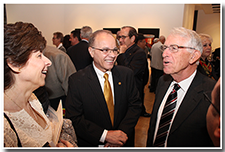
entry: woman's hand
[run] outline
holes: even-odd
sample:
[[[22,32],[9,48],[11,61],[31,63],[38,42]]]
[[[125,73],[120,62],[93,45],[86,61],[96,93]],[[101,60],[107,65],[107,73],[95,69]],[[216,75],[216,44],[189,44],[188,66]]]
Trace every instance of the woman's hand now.
[[[62,141],[55,146],[59,147],[74,147],[70,142],[62,139],[59,140]]]

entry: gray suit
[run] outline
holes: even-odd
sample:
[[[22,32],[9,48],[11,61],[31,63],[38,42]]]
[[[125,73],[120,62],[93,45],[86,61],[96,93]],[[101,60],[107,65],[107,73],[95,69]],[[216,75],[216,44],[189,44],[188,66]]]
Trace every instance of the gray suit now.
[[[151,49],[151,54],[152,52],[151,57],[151,62],[150,66],[154,68],[159,70],[163,70],[163,60],[162,55],[163,53],[161,48],[162,44],[161,41],[156,42],[158,43],[153,44],[152,48]]]
[[[73,64],[68,55],[64,52],[54,47],[48,46],[47,46],[43,53],[47,58],[49,58],[52,63],[53,64],[49,67],[48,68],[48,72],[46,78],[46,84],[45,82],[46,89],[49,95],[49,99],[52,99],[57,98],[62,96],[67,95],[68,87],[68,79],[71,74],[75,72],[76,72],[76,70]]]
[[[170,132],[168,136],[167,147],[203,147],[214,146],[208,134],[206,126],[206,117],[207,111],[209,104],[204,97],[203,92],[212,91],[213,88],[216,82],[213,80],[203,75],[199,72],[197,72],[195,77],[188,90],[179,108],[172,124]],[[159,80],[158,86],[156,92],[155,101],[152,113],[152,115],[148,132],[147,146],[153,146],[153,141],[157,117],[158,110],[160,105],[169,86],[172,81],[172,77],[169,75],[163,75]]]

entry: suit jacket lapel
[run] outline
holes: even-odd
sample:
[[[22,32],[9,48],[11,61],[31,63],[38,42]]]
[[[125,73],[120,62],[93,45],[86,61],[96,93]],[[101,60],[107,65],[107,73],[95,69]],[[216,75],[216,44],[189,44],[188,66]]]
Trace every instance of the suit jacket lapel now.
[[[149,140],[150,138],[150,143],[153,143],[153,139],[155,130],[155,126],[156,126],[157,119],[161,119],[159,118],[158,117],[158,111],[162,101],[170,84],[172,80],[172,78],[170,75],[166,75],[162,77],[163,79],[161,82],[160,80],[156,91],[155,100],[153,108],[152,115],[150,123],[150,133],[149,133],[150,135]]]
[[[192,112],[199,103],[201,98],[201,95],[198,93],[200,93],[204,90],[203,89],[201,85],[201,78],[197,73],[196,75],[186,94],[180,106],[178,111],[177,112],[176,116],[172,125],[171,132],[171,133],[177,129],[185,120]]]
[[[90,82],[88,82],[91,89],[93,93],[94,95],[95,93],[95,99],[92,100],[96,100],[97,104],[98,103],[100,108],[98,109],[102,110],[106,119],[103,121],[108,121],[108,123],[112,123],[111,122],[107,108],[107,105],[105,101],[104,95],[101,88],[96,72],[95,72],[92,64],[89,69],[88,80]],[[90,102],[91,104],[91,101]]]
[[[159,106],[160,106],[163,99],[166,93],[169,86],[172,81],[172,77],[170,77],[169,75],[163,78],[165,78],[163,85],[158,84],[160,85],[157,86],[161,86],[163,87],[159,87],[157,92],[157,95],[155,95],[156,99],[157,97],[159,98],[155,100],[157,100],[156,104],[156,108],[158,112]]]

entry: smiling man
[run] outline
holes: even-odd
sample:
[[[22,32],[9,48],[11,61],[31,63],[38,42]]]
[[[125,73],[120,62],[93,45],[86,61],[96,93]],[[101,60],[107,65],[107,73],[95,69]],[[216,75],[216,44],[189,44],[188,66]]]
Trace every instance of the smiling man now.
[[[165,75],[160,77],[156,91],[155,100],[148,132],[147,146],[160,147],[207,147],[214,146],[208,134],[206,126],[206,116],[209,103],[205,101],[204,92],[212,91],[215,84],[215,81],[202,74],[195,69],[197,69],[198,61],[203,50],[200,38],[196,32],[182,27],[180,28],[174,28],[166,40],[165,45],[162,46],[163,52],[163,68]]]
[[[96,146],[115,147],[125,146],[134,147],[134,129],[141,112],[141,103],[138,92],[135,86],[134,76],[131,69],[121,66],[115,66],[114,64],[117,58],[118,53],[118,49],[116,46],[116,41],[111,32],[103,30],[99,30],[92,34],[89,40],[89,52],[93,59],[93,63],[85,68],[72,75],[69,79],[69,88],[66,105],[66,117],[72,120],[78,139],[78,147],[98,147]]]

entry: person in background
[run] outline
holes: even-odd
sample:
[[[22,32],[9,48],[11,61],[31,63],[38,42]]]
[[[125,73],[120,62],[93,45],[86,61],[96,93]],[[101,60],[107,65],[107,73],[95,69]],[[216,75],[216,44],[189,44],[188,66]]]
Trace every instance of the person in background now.
[[[213,142],[214,146],[219,147],[220,145],[220,112],[220,80],[221,82],[220,78],[219,78],[211,94],[212,101],[207,95],[206,100],[208,100],[210,103],[210,105],[207,112],[206,123],[207,121],[207,128],[209,135]]]
[[[151,61],[150,65],[151,69],[151,73],[150,92],[155,92],[159,78],[164,74],[163,69],[163,63],[162,54],[163,52],[161,46],[162,48],[162,46],[165,42],[165,37],[162,35],[161,35],[158,42],[153,44],[151,50]]]
[[[146,59],[148,56],[148,50],[146,46],[146,42],[147,43],[143,34],[142,33],[138,33],[138,36],[136,42],[137,45],[144,50],[146,54]]]
[[[88,51],[88,44],[89,38],[92,33],[92,31],[91,27],[87,26],[85,26],[81,28],[80,33],[81,40],[78,44],[73,46],[68,49],[67,53],[71,59],[77,71],[78,71],[84,68],[88,65],[92,63],[93,60]]]
[[[70,76],[69,81],[69,87],[66,105],[66,117],[72,120],[77,135],[79,147],[94,147],[98,146],[111,147],[117,147],[124,146],[133,147],[134,145],[135,129],[134,129],[141,112],[141,103],[137,89],[135,86],[133,71],[127,67],[114,65],[119,52],[116,46],[116,41],[111,32],[104,30],[99,30],[92,34],[89,40],[89,51],[93,59],[93,63],[81,70]]]
[[[138,33],[138,36],[135,43],[141,48],[145,51],[146,55],[146,60],[148,56],[148,47],[147,49],[145,38],[143,34],[142,33]],[[148,63],[147,61],[147,65],[145,69],[143,81],[143,86],[144,86],[148,83],[149,77],[149,68]],[[147,113],[146,110],[144,103],[144,94],[143,97],[143,102],[142,109],[143,113],[142,114],[143,116],[148,114],[144,114]]]
[[[195,31],[181,27],[173,29],[167,38],[163,46],[163,71],[166,74],[160,77],[156,91],[154,104],[148,132],[147,146],[156,147],[209,147],[213,146],[212,140],[211,140],[207,131],[206,122],[206,116],[209,103],[205,101],[204,92],[212,91],[215,84],[215,80],[211,79],[197,71],[198,61],[201,56],[201,52],[203,51],[201,40],[199,36]]]
[[[151,48],[149,48],[149,53],[148,58],[150,59],[150,63],[152,59],[151,55],[152,57]],[[154,38],[153,40],[153,44],[151,45],[153,45],[159,41],[159,38]],[[149,87],[148,85],[149,90],[151,85],[152,79],[152,73],[150,76]],[[151,92],[150,89],[149,91]]]
[[[199,34],[203,46],[203,50],[200,60],[199,59],[198,71],[207,76],[215,80],[218,80],[218,77],[215,70],[213,65],[208,59],[210,56],[212,52],[212,46],[211,46],[213,41],[210,35],[201,33],[202,34]]]
[[[60,32],[56,32],[54,33],[53,34],[53,39],[52,37],[53,45],[54,45],[59,49],[65,52],[66,52],[65,46],[64,48],[62,41],[63,43],[63,34]]]
[[[81,41],[80,34],[80,30],[76,29],[72,31],[71,30],[70,39],[69,39],[71,43],[71,46],[73,46],[77,44]]]
[[[45,85],[45,78],[48,71],[48,67],[52,64],[50,60],[43,55],[42,52],[47,44],[45,39],[34,25],[30,23],[17,22],[14,24],[8,24],[4,26],[4,147],[40,147],[45,146],[53,140],[52,128],[52,124],[45,114],[42,108],[41,104],[37,98],[32,92],[41,86]],[[74,146],[66,140],[61,140],[62,143],[58,143],[57,146]]]
[[[63,46],[64,46],[67,51],[68,49],[71,45],[71,43],[69,39],[70,39],[70,35],[68,34],[64,36],[63,41]]]
[[[153,41],[152,45],[150,46],[153,47],[151,46],[153,45],[159,41],[159,38],[154,38]],[[151,60],[152,53],[151,52],[151,48],[149,48],[148,46],[149,52],[149,54],[148,59],[149,57],[151,62]]]
[[[46,90],[48,93],[50,104],[53,109],[57,110],[60,100],[62,100],[63,107],[65,108],[66,97],[68,89],[68,80],[70,75],[76,72],[76,70],[69,56],[64,52],[60,51],[56,48],[49,46],[45,46],[47,47],[43,50],[43,54],[48,58],[49,58],[53,65],[48,68],[48,72],[45,81],[45,86]]]
[[[120,53],[117,58],[117,64],[120,65],[125,66],[133,70],[136,84],[137,89],[139,90],[139,94],[142,102],[143,103],[141,116],[148,117],[152,116],[150,115],[152,114],[147,113],[144,105],[144,87],[146,84],[146,79],[147,81],[149,80],[144,77],[148,76],[147,72],[149,72],[148,69],[148,64],[147,60],[146,55],[143,49],[142,49],[138,46],[135,43],[137,39],[137,33],[136,29],[130,26],[126,26],[122,27],[117,37],[120,43]]]

